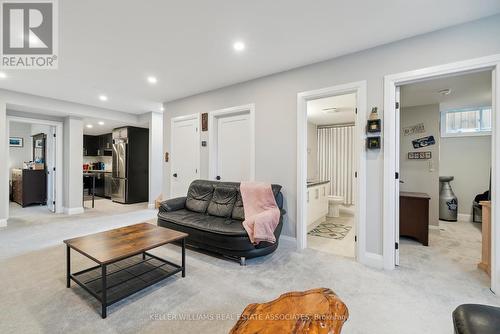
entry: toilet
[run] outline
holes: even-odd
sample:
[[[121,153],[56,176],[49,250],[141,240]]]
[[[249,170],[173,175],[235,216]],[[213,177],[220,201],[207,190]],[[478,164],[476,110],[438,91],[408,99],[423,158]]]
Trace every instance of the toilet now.
[[[340,205],[342,205],[345,199],[341,196],[328,196],[329,207],[328,208],[328,217],[339,217],[339,213]]]

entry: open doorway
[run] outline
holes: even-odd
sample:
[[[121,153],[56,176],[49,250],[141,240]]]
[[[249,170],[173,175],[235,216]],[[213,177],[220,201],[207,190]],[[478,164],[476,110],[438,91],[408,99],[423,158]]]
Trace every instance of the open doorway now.
[[[310,232],[315,227],[326,221],[328,215],[336,215],[336,208],[339,214],[350,215],[353,220],[349,227],[343,231],[346,247],[339,243],[340,250],[346,248],[348,252],[336,254],[350,256],[363,263],[375,266],[381,266],[382,258],[366,251],[366,153],[365,142],[366,135],[364,123],[366,119],[366,81],[362,81],[298,93],[297,108],[297,235],[297,249],[303,249],[308,247]],[[325,145],[311,144],[311,139],[308,144],[308,105],[320,104],[326,101],[329,106],[320,107],[321,114],[328,118],[328,114],[343,114],[350,115],[349,121],[340,121],[338,125],[345,124],[344,129],[352,125],[352,161],[349,154],[345,157],[325,155],[323,159],[311,158],[314,152],[320,155],[319,147],[327,148],[326,144],[331,142],[324,136]],[[341,127],[310,125],[309,128],[313,130],[311,138],[318,140],[324,137],[319,132],[326,133],[340,131]],[[346,164],[343,171],[344,177],[335,175],[328,166],[338,161],[350,161],[351,165]],[[352,192],[340,192],[345,186],[350,185],[348,176],[352,176]],[[330,208],[328,196],[339,196],[332,201],[332,214],[328,214]],[[325,163],[324,167],[317,169],[309,167],[315,163],[319,166],[321,159]],[[351,231],[355,243],[349,242],[345,238]],[[349,105],[342,106],[342,99],[350,101]],[[335,254],[335,247],[325,247]],[[336,106],[331,105],[332,100],[341,103]],[[354,121],[352,121],[352,112],[354,112]],[[349,201],[351,197],[353,206]],[[339,197],[343,196],[342,202]],[[308,159],[310,163],[308,169]]]
[[[62,123],[56,122],[18,117],[8,117],[9,139],[9,210],[12,217],[28,214],[51,212],[56,213],[62,212],[62,174],[58,172],[62,170],[62,141],[58,139],[57,134],[62,132]]]
[[[491,70],[426,80],[400,86],[399,131],[399,186],[400,190],[399,205],[400,265],[413,267],[420,263],[419,259],[428,256],[437,264],[441,262],[442,266],[453,263],[465,273],[473,273],[489,287],[489,267],[481,267],[483,248],[483,235],[488,232],[482,226],[482,205],[490,200],[492,135],[492,89]],[[484,246],[489,247],[489,241]]]
[[[351,258],[355,258],[355,237],[356,233],[355,218],[355,203],[354,198],[356,165],[355,158],[356,110],[356,93],[345,94],[311,100],[307,102],[307,213],[307,244],[310,248]]]

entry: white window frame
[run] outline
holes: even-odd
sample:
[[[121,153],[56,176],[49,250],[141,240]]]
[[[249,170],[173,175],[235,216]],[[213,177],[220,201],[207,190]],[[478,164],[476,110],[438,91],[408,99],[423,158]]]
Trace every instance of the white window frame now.
[[[479,116],[482,117],[482,111],[488,109],[492,110],[492,106],[481,106],[479,107],[474,107],[464,108],[452,109],[442,110],[440,113],[440,133],[442,138],[453,137],[457,137],[480,136],[490,136],[492,133],[491,129],[489,130],[482,130],[474,132],[468,132],[446,133],[446,115],[449,113],[461,112],[474,111],[480,111],[481,115]]]

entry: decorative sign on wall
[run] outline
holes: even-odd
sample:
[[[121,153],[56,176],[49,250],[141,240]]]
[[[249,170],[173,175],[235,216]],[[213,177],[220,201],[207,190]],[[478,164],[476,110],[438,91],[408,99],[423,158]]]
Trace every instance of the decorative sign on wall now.
[[[424,133],[425,131],[425,127],[423,123],[420,123],[415,125],[406,127],[403,128],[403,135],[406,136],[413,135],[411,134]]]
[[[427,160],[432,158],[432,152],[428,151],[424,151],[426,152],[408,152],[408,159],[411,160]]]
[[[436,144],[435,143],[435,141],[434,136],[426,136],[428,137],[423,137],[412,141],[413,147],[416,149],[425,147]]]
[[[202,113],[201,118],[202,116],[202,131],[207,131],[208,129],[208,113]]]
[[[367,140],[367,148],[370,149],[379,149],[380,147],[380,136],[375,136],[377,137],[368,137]]]
[[[381,121],[380,119],[376,119],[374,120],[368,120],[367,127],[367,132],[373,133],[374,132],[381,132]]]

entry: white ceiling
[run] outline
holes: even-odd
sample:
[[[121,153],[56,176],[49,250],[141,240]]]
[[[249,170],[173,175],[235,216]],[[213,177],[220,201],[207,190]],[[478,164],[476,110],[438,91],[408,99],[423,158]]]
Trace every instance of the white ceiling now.
[[[355,120],[356,94],[346,94],[337,96],[312,100],[307,102],[307,116],[308,122],[318,125],[345,124],[354,122]],[[335,108],[337,110],[328,112],[323,109],[330,109]]]
[[[491,71],[479,72],[430,80],[402,86],[401,91],[401,106],[406,107],[433,104],[440,104],[442,110],[447,109],[463,107],[469,107],[491,105],[492,97],[492,90],[491,86],[492,80],[492,76]],[[444,89],[451,89],[451,93],[447,95],[440,94],[439,91]]]
[[[109,133],[111,133],[113,129],[125,126],[131,125],[130,123],[122,121],[108,120],[104,120],[96,118],[86,117],[83,120],[84,127],[82,132],[87,135],[99,135]],[[134,126],[140,126],[147,127],[147,124],[143,124],[139,125],[134,123]],[[92,128],[88,128],[87,125],[92,125]],[[99,125],[100,121],[104,123],[103,125]]]
[[[320,0],[310,1],[270,0],[239,1],[217,0],[186,0],[182,1],[164,0],[133,1],[129,0],[59,1],[60,13],[59,70],[8,71],[8,78],[0,81],[1,88],[137,114],[160,110],[160,102],[167,101],[327,59],[487,16],[500,13],[500,0],[418,0],[386,0],[382,1],[364,0],[342,1]],[[233,52],[232,45],[237,39],[246,42],[246,50],[240,53]],[[159,82],[152,87],[145,79],[150,75],[156,76]],[[100,102],[98,94],[106,94],[110,99],[106,102]]]

